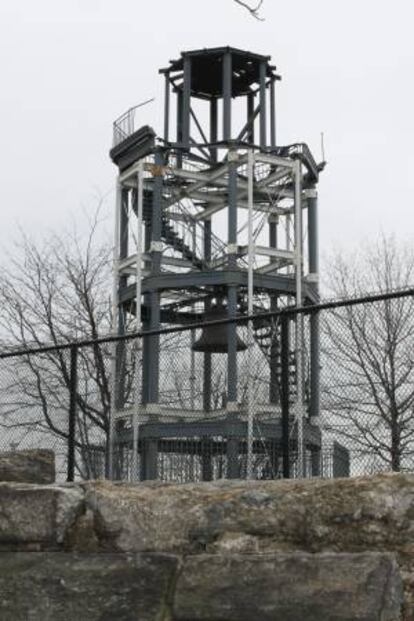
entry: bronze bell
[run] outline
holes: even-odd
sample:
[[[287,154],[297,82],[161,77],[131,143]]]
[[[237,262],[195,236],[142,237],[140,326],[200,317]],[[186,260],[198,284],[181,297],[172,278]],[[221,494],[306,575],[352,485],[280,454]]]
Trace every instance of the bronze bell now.
[[[199,339],[193,345],[192,350],[196,352],[213,353],[228,353],[228,324],[218,324],[220,325],[207,326],[202,329],[202,333]],[[208,322],[227,318],[227,313],[226,309],[220,301],[209,309],[209,311],[205,313],[205,321]],[[237,337],[237,351],[243,351],[247,349],[246,345],[238,335]]]

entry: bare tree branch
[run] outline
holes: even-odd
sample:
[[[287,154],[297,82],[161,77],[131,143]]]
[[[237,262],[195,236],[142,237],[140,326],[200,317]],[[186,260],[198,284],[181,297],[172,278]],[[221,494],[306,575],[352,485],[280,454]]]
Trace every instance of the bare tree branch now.
[[[264,18],[260,16],[259,12],[263,4],[264,0],[260,0],[259,4],[258,5],[254,7],[250,5],[246,2],[242,0],[234,0],[234,2],[245,8],[254,18],[260,21],[264,21]]]
[[[95,339],[110,332],[111,322],[111,306],[108,292],[111,281],[111,247],[99,229],[99,204],[94,217],[88,224],[86,236],[75,231],[49,235],[41,244],[22,233],[19,243],[13,248],[8,267],[0,268],[0,316],[1,344],[3,349],[12,348],[26,349],[35,346],[66,343],[85,338]],[[58,350],[36,356],[22,356],[1,367],[0,382],[2,402],[0,423],[16,430],[23,427],[33,430],[31,442],[42,438],[50,443],[57,442],[64,446],[68,432],[67,417],[70,387],[70,366],[67,351]],[[77,461],[79,469],[99,477],[102,473],[94,470],[95,465],[86,461],[97,450],[104,451],[109,428],[110,392],[110,353],[107,347],[101,346],[78,349],[77,439]],[[135,357],[130,356],[125,377],[126,392],[131,392],[130,366]],[[9,434],[8,439],[16,443],[28,441],[27,434]]]
[[[323,358],[322,387],[325,411],[328,425],[338,436],[344,438],[348,448],[361,450],[376,457],[395,471],[412,466],[412,457],[414,450],[414,357],[412,353],[414,332],[414,299],[408,297],[398,299],[337,309],[325,316],[322,325],[322,354]],[[410,246],[398,245],[392,237],[384,238],[352,257],[339,254],[330,263],[330,289],[334,296],[341,298],[364,294],[373,290],[390,291],[410,286],[414,279],[414,254]]]

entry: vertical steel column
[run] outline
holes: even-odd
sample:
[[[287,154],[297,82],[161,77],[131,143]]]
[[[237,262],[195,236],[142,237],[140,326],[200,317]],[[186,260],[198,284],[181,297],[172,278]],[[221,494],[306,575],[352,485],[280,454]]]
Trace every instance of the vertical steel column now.
[[[248,346],[249,350],[248,361],[247,411],[247,465],[246,476],[248,480],[253,479],[254,418],[253,405],[253,370],[254,366],[253,353],[254,341],[253,322],[251,319],[248,323]],[[253,316],[254,273],[254,249],[253,226],[254,188],[254,154],[252,150],[249,150],[248,155],[248,315]]]
[[[194,346],[196,339],[196,330],[192,328],[190,335],[190,365],[191,369],[190,374],[190,407],[194,412],[195,406],[196,382],[196,362],[195,355]],[[196,255],[197,246],[196,239],[196,223],[194,220],[192,223],[192,250],[195,257]],[[193,313],[196,311],[196,304],[194,303],[190,306]]]
[[[184,60],[183,85],[182,123],[182,140],[184,147],[188,149],[190,146],[191,102],[191,58],[185,55]]]
[[[162,152],[158,151],[155,154],[155,164],[153,170],[154,176],[151,227],[151,244],[150,248],[151,258],[151,272],[154,277],[161,272],[161,264],[162,244],[161,240],[162,218],[162,202],[163,168],[164,159]],[[160,335],[151,335],[148,340],[148,401],[146,408],[149,418],[156,418],[159,413],[159,373]],[[158,463],[158,453],[157,448],[158,444],[156,440],[149,439],[145,442],[145,446],[141,459],[145,460],[144,469],[144,475],[147,480],[157,479]],[[149,326],[152,331],[160,330],[160,292],[152,289],[149,293],[150,317]]]
[[[208,413],[211,409],[212,379],[212,353],[203,353],[203,410]],[[218,135],[218,112],[217,97],[210,100],[210,142],[213,144],[217,143]],[[207,263],[211,261],[212,240],[212,224],[211,219],[204,221],[204,259]],[[203,480],[209,480],[204,477],[211,477],[211,455],[208,459],[203,459]],[[211,147],[211,158],[213,162],[217,162],[217,147]],[[207,313],[211,307],[211,303],[208,299],[204,305],[204,312]],[[204,461],[207,461],[206,465],[204,465]]]
[[[154,277],[161,272],[161,266],[162,244],[161,239],[162,217],[162,204],[163,168],[164,159],[161,152],[157,151],[155,155],[153,194],[152,210],[151,233],[151,243],[150,250],[152,262],[151,272]],[[149,380],[149,402],[146,409],[152,410],[150,414],[158,413],[159,387],[159,371],[160,339],[159,335],[154,335],[150,337],[149,364],[150,373]],[[150,331],[156,331],[160,329],[160,293],[157,289],[150,292]]]
[[[277,249],[277,234],[278,216],[272,215],[270,216],[269,217],[269,247],[273,249]]]
[[[291,251],[293,246],[292,241],[292,217],[290,213],[288,213],[285,218],[286,226],[286,250]],[[294,270],[294,265],[292,266],[288,265],[287,270],[288,273],[292,273],[292,267]]]
[[[212,448],[215,444],[210,437],[205,437],[201,443],[201,471],[202,481],[212,481],[213,477]]]
[[[276,81],[273,77],[270,84],[270,118],[271,140],[271,146],[273,149],[276,145],[276,141],[277,137],[276,132],[276,108],[275,85]]]
[[[182,156],[183,134],[183,90],[177,90],[177,124],[176,139],[178,147],[177,158],[177,168],[182,168]]]
[[[247,121],[248,125],[247,136],[247,140],[250,145],[254,145],[255,137],[255,93],[249,93],[247,97]]]
[[[144,448],[143,450],[141,476],[143,480],[156,480],[158,477],[158,440],[150,438],[151,439],[146,439],[143,443]]]
[[[310,318],[310,416],[315,418],[319,416],[320,410],[320,345],[319,322],[319,313],[311,313]],[[308,240],[309,262],[309,279],[314,285],[318,293],[319,268],[318,235],[318,203],[317,191],[313,188],[306,191],[308,211]]]
[[[116,195],[115,218],[114,234],[113,255],[113,277],[112,300],[112,333],[116,336],[118,329],[119,281],[119,263],[120,241],[120,218],[122,194],[122,188],[119,177],[116,184]],[[116,356],[117,350],[116,342],[112,343],[111,362],[111,401],[109,419],[109,429],[107,447],[106,477],[112,480],[113,476],[114,431],[116,416],[116,392],[117,380],[116,376],[117,366]]]
[[[231,52],[225,52],[223,59],[223,141],[230,141],[232,137],[232,56]]]
[[[228,268],[230,272],[237,269],[237,164],[236,162],[237,154],[233,152],[229,152],[228,176]],[[229,412],[233,412],[237,411],[237,322],[232,322],[227,325],[228,341],[228,375],[227,408]],[[229,285],[228,290],[228,319],[236,318],[237,312],[237,285]]]
[[[149,379],[151,371],[149,365],[150,337],[143,337],[143,357],[142,386],[142,404],[146,405],[149,401]],[[144,332],[150,330],[150,296],[147,292],[144,296],[144,301],[145,317],[143,319],[142,324]],[[145,253],[149,255],[151,244],[151,225],[148,219],[145,223],[145,238],[144,242]],[[151,261],[145,261],[144,264],[145,269],[148,273],[151,269]]]
[[[218,101],[216,97],[213,97],[210,101],[210,144],[216,144],[218,139]],[[217,147],[213,146],[210,149],[211,158],[213,162],[217,162]]]
[[[230,272],[237,268],[237,154],[230,151],[228,157],[229,161],[228,168],[228,267]],[[227,325],[228,350],[227,357],[227,415],[230,420],[238,416],[237,389],[238,376],[237,363],[237,322],[232,322]],[[239,465],[238,461],[239,449],[239,440],[231,436],[227,438],[227,475],[229,479],[239,478]],[[237,313],[237,285],[228,285],[228,319],[236,318]]]
[[[122,188],[121,195],[121,202],[120,225],[120,249],[119,253],[120,259],[124,259],[128,257],[129,243],[128,245],[129,222],[129,188]],[[122,280],[126,280],[125,276],[122,276]]]
[[[296,318],[296,340],[295,347],[296,381],[297,387],[296,410],[298,454],[298,475],[300,479],[306,477],[306,455],[304,433],[304,375],[303,371],[304,341],[304,326],[303,313],[297,313]],[[294,171],[294,199],[295,221],[295,249],[294,247],[295,261],[296,301],[296,306],[299,308],[303,306],[303,251],[302,200],[302,177],[301,162],[296,159]]]
[[[121,193],[120,227],[119,238],[119,256],[120,262],[128,257],[129,247],[129,202],[130,192],[128,188],[122,188]],[[121,340],[116,347],[116,375],[117,379],[116,390],[116,398],[115,405],[118,412],[124,410],[125,396],[125,383],[126,375],[125,371],[126,361],[126,350],[127,344]],[[122,304],[118,304],[118,327],[117,331],[119,335],[124,335],[126,328],[126,310]],[[127,276],[119,272],[119,291],[121,292],[127,285]]]
[[[265,149],[267,145],[267,107],[266,96],[267,92],[266,85],[267,63],[265,60],[260,63],[260,145],[261,149]]]
[[[203,411],[207,413],[211,411],[212,379],[212,354],[205,352],[203,355]],[[202,448],[202,456],[201,460],[202,478],[203,481],[210,481],[213,477],[213,471],[211,449],[212,444],[210,438],[206,438],[201,444]],[[211,220],[206,220],[204,224],[204,261],[211,261]],[[211,307],[211,303],[208,299],[204,304],[204,312],[207,313]]]
[[[240,475],[239,459],[240,445],[239,439],[231,436],[227,438],[227,446],[226,450],[227,462],[227,479],[238,479]]]
[[[211,409],[212,378],[212,354],[207,352],[203,354],[203,410],[208,413]],[[211,219],[204,222],[204,258],[207,262],[211,260]],[[210,299],[204,302],[204,312],[207,313],[211,307]]]
[[[167,144],[169,141],[169,134],[170,112],[170,76],[169,72],[165,72],[165,92],[164,115],[164,139]]]
[[[159,409],[158,403],[159,399],[159,365],[160,343],[160,339],[159,335],[153,335],[149,337],[150,346],[148,359],[150,374],[149,375],[148,395],[147,412],[152,416],[157,416]],[[151,291],[150,296],[150,329],[155,331],[160,329],[160,297],[158,291]]]
[[[142,289],[142,234],[143,212],[143,184],[144,180],[143,171],[143,161],[139,161],[137,180],[137,220],[136,243],[136,293],[135,297],[136,303],[136,331],[140,332],[142,328],[141,315]],[[139,468],[138,455],[140,414],[142,397],[141,390],[142,382],[141,359],[142,345],[141,340],[137,337],[135,356],[135,405],[132,424],[133,432],[133,446],[131,476],[132,481],[139,481]]]
[[[271,404],[275,404],[280,401],[279,380],[277,363],[278,361],[278,350],[279,346],[275,324],[272,327],[272,338],[270,346],[270,375],[269,400]],[[277,249],[278,238],[277,240],[278,215],[269,215],[269,247],[273,249]],[[278,308],[278,296],[273,293],[270,296],[270,308],[271,312],[276,312]],[[269,262],[276,262],[276,258],[271,258]]]
[[[311,470],[311,477],[317,477],[321,476],[322,457],[322,453],[320,448],[313,447],[311,451],[311,462],[310,466]]]
[[[229,323],[227,328],[228,332],[228,378],[227,401],[227,409],[229,413],[234,413],[238,411],[237,398],[237,382],[238,378],[237,365],[237,322],[235,321]],[[232,285],[228,286],[228,318],[231,319],[236,317],[237,313],[237,287]]]
[[[285,313],[280,316],[281,326],[281,400],[282,422],[282,466],[283,478],[290,478],[290,439],[289,418],[290,398],[289,391],[290,385],[289,370],[290,346],[289,325],[290,317]]]
[[[74,482],[75,462],[76,425],[77,411],[77,397],[78,377],[77,370],[78,348],[75,344],[70,347],[70,396],[68,428],[68,444],[67,467],[67,482]]]

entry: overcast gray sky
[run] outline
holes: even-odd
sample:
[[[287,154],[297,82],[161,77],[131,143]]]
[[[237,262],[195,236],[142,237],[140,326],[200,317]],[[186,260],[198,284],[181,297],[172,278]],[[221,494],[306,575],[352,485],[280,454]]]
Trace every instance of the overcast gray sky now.
[[[142,121],[156,125],[160,118],[162,81],[157,71],[182,50],[221,45],[231,45],[271,55],[283,78],[278,95],[278,144],[306,141],[320,159],[320,131],[324,131],[328,168],[320,180],[320,204],[321,250],[329,250],[340,242],[345,247],[376,236],[381,230],[410,238],[414,227],[412,208],[414,178],[412,171],[414,126],[414,51],[413,34],[414,4],[408,0],[297,0],[293,2],[265,0],[263,10],[266,22],[257,22],[230,0],[0,0],[1,149],[0,153],[1,249],[17,234],[17,225],[37,234],[50,227],[55,228],[68,221],[69,214],[79,215],[82,208],[93,209],[95,196],[103,194],[112,202],[115,171],[108,157],[112,121],[128,107],[155,95],[158,102],[146,108]]]

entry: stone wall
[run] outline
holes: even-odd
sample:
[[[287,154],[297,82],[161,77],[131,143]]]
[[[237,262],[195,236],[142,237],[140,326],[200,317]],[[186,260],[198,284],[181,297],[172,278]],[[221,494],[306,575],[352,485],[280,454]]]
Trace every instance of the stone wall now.
[[[222,482],[174,486],[159,483],[134,485],[100,482],[60,485],[48,484],[0,483],[0,620],[76,621],[267,621],[340,620],[381,621],[414,620],[414,476],[400,474],[357,479],[296,481]]]

